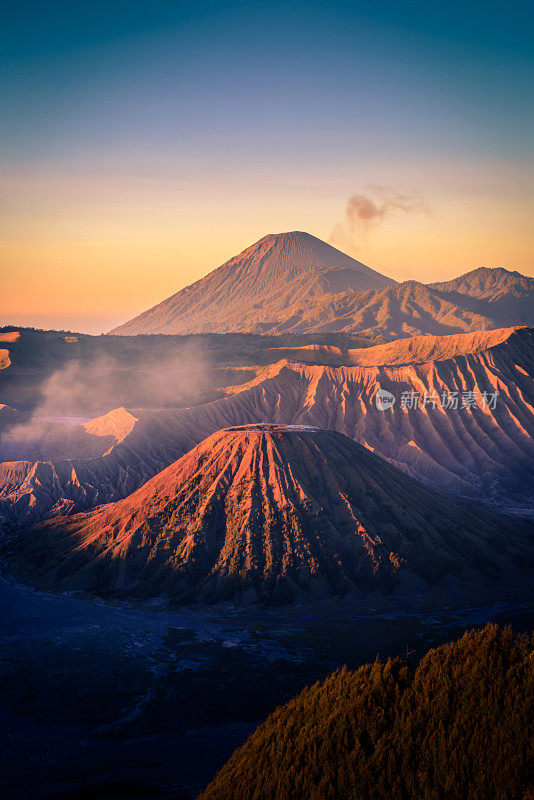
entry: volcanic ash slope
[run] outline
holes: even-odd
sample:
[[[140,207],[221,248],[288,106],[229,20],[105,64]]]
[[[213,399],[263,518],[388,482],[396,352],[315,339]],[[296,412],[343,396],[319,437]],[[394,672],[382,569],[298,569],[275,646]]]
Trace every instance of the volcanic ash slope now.
[[[496,508],[531,515],[534,497],[534,330],[513,328],[443,337],[417,337],[364,349],[352,349],[342,355],[348,366],[329,366],[330,352],[326,352],[323,365],[283,359],[262,371],[254,380],[228,391],[228,396],[203,405],[188,408],[137,412],[135,418],[120,409],[83,426],[84,439],[61,439],[61,459],[53,458],[48,440],[41,444],[48,460],[0,462],[0,525],[16,523],[26,526],[59,514],[78,512],[123,499],[213,433],[226,427],[261,422],[287,425],[300,424],[336,430],[353,439],[413,477],[435,489]],[[376,392],[385,388],[397,398],[394,408],[384,413],[376,408]],[[402,393],[416,393],[421,402],[414,408],[402,407]],[[476,408],[462,408],[462,393],[469,390],[478,398]],[[440,399],[450,393],[458,395],[458,408],[443,408]],[[75,442],[85,445],[79,457],[68,460]],[[495,405],[481,403],[484,394],[497,393]],[[424,394],[438,397],[438,404],[423,405]],[[294,352],[298,360],[305,357],[302,350]],[[81,457],[91,447],[91,458]],[[109,446],[112,432],[117,441]]]
[[[331,308],[335,298],[356,292],[381,289],[395,282],[310,234],[298,231],[267,235],[198,281],[115,329],[111,333],[126,335],[165,333],[251,332],[255,333],[317,330],[307,323],[305,310],[314,299],[326,304],[329,313],[336,315]]]
[[[259,424],[219,430],[126,499],[72,517],[49,520],[21,535],[15,545],[15,557],[43,587],[90,590],[104,595],[149,597],[164,594],[185,602],[196,598],[212,602],[223,600],[292,602],[338,594],[356,598],[373,591],[419,590],[446,577],[496,576],[504,569],[529,563],[529,546],[524,537],[528,527],[448,499],[427,489],[342,434],[309,427]]]

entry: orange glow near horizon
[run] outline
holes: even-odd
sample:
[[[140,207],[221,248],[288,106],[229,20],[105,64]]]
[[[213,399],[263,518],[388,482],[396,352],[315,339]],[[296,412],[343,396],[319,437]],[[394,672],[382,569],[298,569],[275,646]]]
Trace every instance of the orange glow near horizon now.
[[[0,69],[2,108],[0,181],[2,296],[0,322],[68,327],[100,332],[127,320],[203,276],[268,233],[301,230],[335,244],[370,267],[397,280],[415,279],[425,282],[448,279],[481,266],[502,266],[532,276],[534,189],[531,10],[485,3],[483,16],[477,5],[370,3],[138,2],[50,4],[10,4],[4,24]],[[343,222],[348,199],[378,189],[379,212],[352,241],[331,242],[332,232]],[[395,200],[420,197],[414,208]]]
[[[445,280],[480,266],[501,266],[533,276],[531,219],[534,208],[524,199],[506,196],[437,194],[435,183],[424,194],[431,210],[429,214],[395,214],[353,241],[344,243],[330,239],[335,225],[341,220],[352,183],[333,182],[321,192],[296,181],[294,188],[265,184],[260,191],[216,182],[208,192],[196,186],[170,186],[165,180],[109,186],[98,176],[91,181],[86,177],[71,182],[26,178],[7,185],[18,202],[7,216],[0,251],[4,280],[0,323],[54,327],[100,333],[132,317],[197,280],[266,234],[287,230],[305,230],[337,246],[374,269],[399,281],[413,279],[425,282]]]

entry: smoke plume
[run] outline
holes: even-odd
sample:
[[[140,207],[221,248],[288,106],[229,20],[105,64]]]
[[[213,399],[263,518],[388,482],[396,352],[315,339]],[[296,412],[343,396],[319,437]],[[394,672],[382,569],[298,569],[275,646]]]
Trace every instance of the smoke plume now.
[[[417,213],[429,213],[429,208],[424,198],[417,193],[402,193],[384,186],[373,185],[365,187],[365,194],[355,194],[350,197],[346,204],[344,220],[336,225],[330,237],[331,242],[349,247],[357,244],[359,239],[381,223],[387,218],[399,212],[410,214]]]

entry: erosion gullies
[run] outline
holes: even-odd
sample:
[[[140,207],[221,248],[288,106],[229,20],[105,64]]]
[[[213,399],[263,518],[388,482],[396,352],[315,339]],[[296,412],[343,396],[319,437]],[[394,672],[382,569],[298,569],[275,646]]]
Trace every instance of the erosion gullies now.
[[[266,236],[203,278],[112,331],[116,334],[183,334],[217,332],[276,333],[357,333],[388,338],[406,337],[419,334],[444,335],[519,325],[534,325],[534,279],[500,268],[475,270],[449,282],[426,285],[416,281],[399,283],[371,269],[308,233],[294,231]]]
[[[420,338],[397,343],[398,350],[378,345],[352,357],[371,365],[335,367],[282,360],[262,372],[253,381],[233,389],[229,397],[188,409],[135,413],[138,418],[127,435],[101,457],[0,464],[0,513],[6,521],[35,522],[57,512],[58,508],[77,512],[124,497],[214,432],[225,427],[257,422],[311,425],[343,433],[431,487],[504,510],[526,513],[532,510],[534,478],[534,332],[525,328],[434,339]],[[392,409],[380,412],[375,403],[378,388],[389,390],[397,399]],[[402,408],[402,394],[414,392],[418,397],[418,407]],[[456,394],[458,407],[442,408],[442,396]],[[462,408],[463,392],[471,392],[477,407]],[[427,353],[447,355],[443,360],[420,361]],[[415,363],[404,363],[411,352]],[[425,394],[434,400],[423,405]],[[484,391],[490,401],[483,405]]]
[[[125,497],[168,465],[184,452],[176,438],[165,426],[164,412],[155,427],[152,423],[152,414],[139,415],[142,424],[134,437],[131,433],[121,442],[113,447],[109,437],[99,437],[98,441],[106,451],[103,455],[65,459],[63,450],[60,458],[34,461],[24,460],[0,462],[0,520],[4,527],[23,526],[57,514],[65,514],[89,508]],[[61,440],[53,439],[53,448],[63,445]]]
[[[12,555],[40,585],[53,588],[80,589],[107,595],[147,597],[165,595],[187,602],[197,599],[213,602],[228,600],[286,602],[321,599],[333,595],[360,597],[370,592],[419,591],[446,578],[468,580],[494,577],[529,564],[533,553],[527,538],[528,526],[446,498],[422,486],[342,434],[311,427],[255,424],[219,430],[124,500],[79,515],[52,519],[22,534],[12,545]]]

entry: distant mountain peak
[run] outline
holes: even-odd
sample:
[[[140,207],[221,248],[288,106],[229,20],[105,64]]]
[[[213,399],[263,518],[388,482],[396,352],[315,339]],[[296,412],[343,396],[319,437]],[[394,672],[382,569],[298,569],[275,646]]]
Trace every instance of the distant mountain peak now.
[[[482,280],[495,282],[497,280],[514,281],[519,280],[534,283],[534,278],[524,275],[516,270],[511,270],[501,266],[479,266],[448,281],[442,281],[429,284],[431,286],[442,286],[469,282],[471,280]]]
[[[294,230],[266,235],[201,279],[112,331],[121,335],[153,334],[238,333],[270,334],[346,332],[395,337],[417,334],[443,335],[534,323],[534,279],[502,268],[480,267],[451,281],[427,284],[412,280],[399,283],[375,271],[308,232]]]
[[[329,268],[345,268],[371,275],[379,275],[372,270],[341,251],[309,233],[300,230],[268,234],[222,265],[214,274],[232,265],[241,267],[243,263],[253,272],[259,268],[264,272],[280,275],[292,275],[313,270]]]
[[[381,289],[396,282],[368,267],[315,236],[302,230],[268,234],[201,279],[111,332],[124,335],[154,333],[194,333],[246,331],[261,333],[286,322],[296,312],[305,309],[311,298],[331,297],[347,290],[354,292]]]
[[[509,270],[503,267],[479,267],[449,281],[435,283],[430,286],[442,292],[454,292],[491,303],[505,300],[515,306],[517,317],[510,321],[516,324],[532,324],[527,313],[532,306],[532,295],[534,291],[534,277],[525,276],[518,272]]]
[[[292,231],[285,231],[273,233],[268,233],[250,246],[253,248],[263,242],[267,242],[286,247],[298,246],[305,243],[311,248],[316,247],[320,248],[326,245],[337,252],[341,252],[317,237],[305,231],[294,230]]]
[[[461,278],[465,278],[469,276],[480,275],[510,275],[524,277],[522,274],[515,270],[510,270],[507,268],[500,266],[481,266],[469,271],[461,276]]]
[[[253,249],[264,243],[282,250],[295,251],[300,254],[318,258],[325,259],[325,265],[330,266],[337,262],[341,259],[344,263],[364,265],[349,256],[321,239],[305,231],[294,230],[267,234],[247,249]]]
[[[291,231],[285,231],[274,233],[269,233],[262,237],[258,242],[267,241],[285,242],[289,243],[300,240],[303,240],[312,242],[316,241],[320,242],[321,240],[306,231],[295,230]]]

